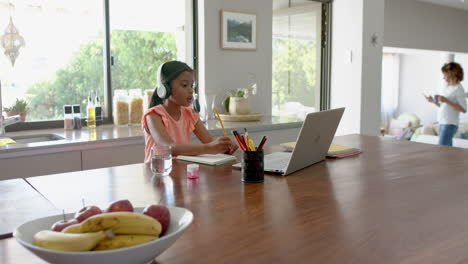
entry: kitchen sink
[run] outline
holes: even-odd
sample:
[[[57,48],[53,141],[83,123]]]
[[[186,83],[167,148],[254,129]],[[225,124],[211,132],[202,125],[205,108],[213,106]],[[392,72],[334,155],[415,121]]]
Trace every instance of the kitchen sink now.
[[[41,142],[46,142],[50,141],[63,140],[64,138],[60,136],[53,134],[38,134],[34,135],[27,135],[23,136],[9,137],[16,141],[17,144],[23,144]]]

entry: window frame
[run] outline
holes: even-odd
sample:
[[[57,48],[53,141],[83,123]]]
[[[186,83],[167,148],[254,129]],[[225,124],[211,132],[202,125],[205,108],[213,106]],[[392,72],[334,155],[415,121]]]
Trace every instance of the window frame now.
[[[105,60],[103,61],[104,73],[103,77],[105,90],[104,94],[103,107],[107,116],[103,117],[103,124],[113,124],[112,107],[112,98],[113,90],[111,80],[111,70],[113,59],[110,50],[110,45],[111,41],[110,36],[111,29],[110,28],[110,0],[101,0],[104,7],[103,13],[104,17],[104,36],[103,53],[105,56]],[[63,127],[64,121],[61,119],[57,120],[21,122],[5,127],[5,132],[10,132],[28,130],[50,129]],[[192,50],[192,60],[195,76],[195,80],[198,80],[198,49],[197,51],[198,43],[198,27],[197,23],[198,15],[198,0],[186,0],[191,2],[192,8],[192,25],[193,31]],[[81,119],[82,127],[86,126],[85,117]]]

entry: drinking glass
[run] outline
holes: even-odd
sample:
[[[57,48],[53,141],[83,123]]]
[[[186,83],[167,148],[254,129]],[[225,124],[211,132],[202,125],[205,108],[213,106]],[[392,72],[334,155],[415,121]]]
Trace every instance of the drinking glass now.
[[[172,170],[172,163],[171,146],[167,145],[156,145],[151,148],[151,170],[154,175],[159,176],[164,176],[169,175]]]
[[[206,121],[215,119],[214,108],[215,110],[216,104],[216,95],[214,94],[205,94],[204,99],[205,99],[204,108],[204,113],[203,121],[207,122]]]

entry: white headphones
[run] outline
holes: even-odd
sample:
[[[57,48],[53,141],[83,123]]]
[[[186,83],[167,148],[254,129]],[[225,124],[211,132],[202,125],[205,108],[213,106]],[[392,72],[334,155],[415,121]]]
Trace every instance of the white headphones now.
[[[158,81],[157,94],[161,99],[165,99],[169,97],[170,95],[170,87],[167,87],[162,81],[161,73],[162,71],[162,67],[163,67],[165,63],[164,63],[160,65],[157,72],[157,76],[156,77]]]

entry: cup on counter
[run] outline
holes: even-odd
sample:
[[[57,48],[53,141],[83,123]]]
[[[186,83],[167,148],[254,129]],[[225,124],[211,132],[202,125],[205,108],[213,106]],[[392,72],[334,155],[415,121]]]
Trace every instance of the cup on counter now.
[[[169,175],[172,170],[172,163],[171,146],[167,145],[156,145],[151,148],[151,163],[150,165],[152,173],[157,176],[165,176]]]
[[[205,121],[212,120],[216,119],[214,112],[214,110],[216,107],[216,100],[217,98],[215,94],[205,94],[204,97],[203,112],[202,121]]]
[[[241,157],[241,177],[242,181],[249,183],[256,183],[264,181],[264,155],[263,150],[259,151],[243,151]]]

